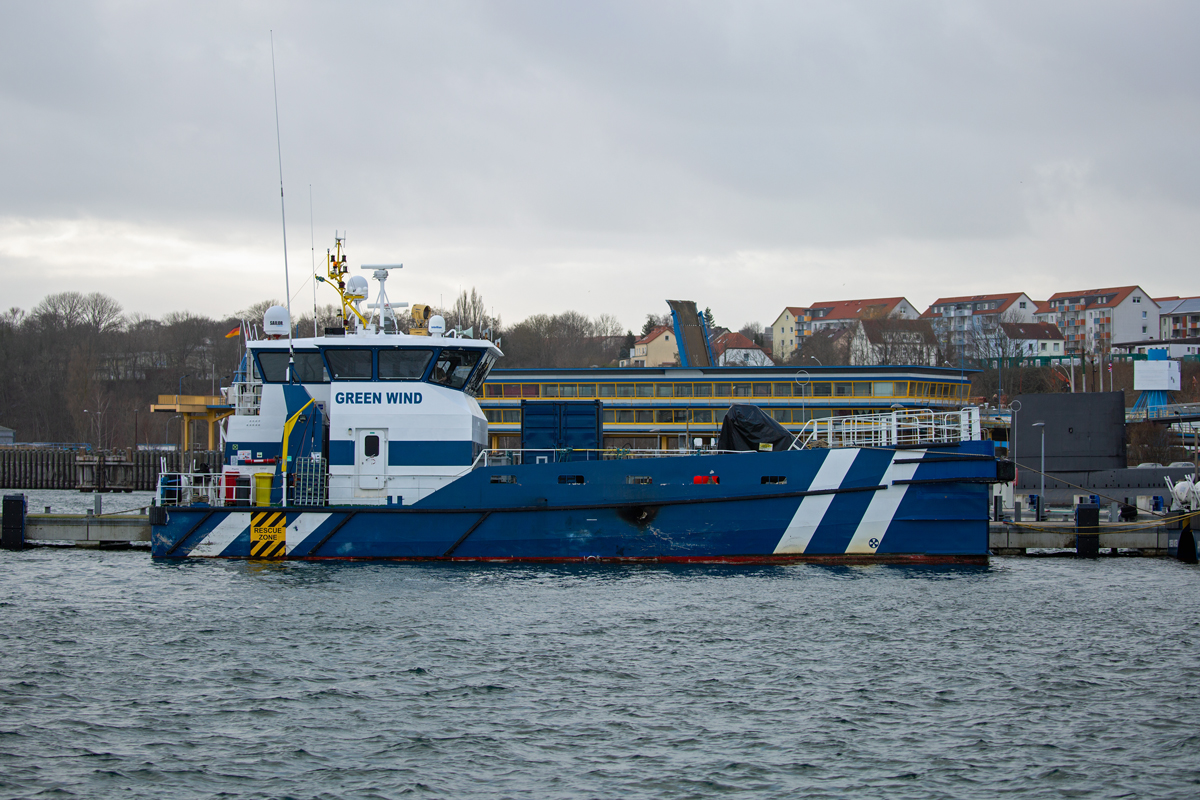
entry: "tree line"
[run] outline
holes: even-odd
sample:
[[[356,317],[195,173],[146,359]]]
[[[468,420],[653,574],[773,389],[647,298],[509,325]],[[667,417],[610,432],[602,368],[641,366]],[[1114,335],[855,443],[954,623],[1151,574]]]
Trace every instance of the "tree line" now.
[[[14,307],[0,314],[0,425],[14,429],[17,442],[73,442],[108,448],[179,441],[181,421],[166,413],[150,414],[149,407],[162,395],[215,395],[232,381],[244,355],[241,336],[226,337],[245,323],[260,327],[264,311],[279,301],[266,299],[228,316],[216,318],[175,311],[156,319],[140,313],[126,313],[118,301],[102,293],[62,292],[48,295],[28,311]],[[475,288],[461,293],[449,307],[432,309],[446,319],[447,327],[500,342],[505,357],[498,366],[510,368],[615,366],[634,339],[632,331],[623,331],[615,316],[603,314],[593,318],[575,311],[535,315],[507,327],[490,311]],[[327,305],[298,313],[293,323],[294,335],[307,337],[338,325],[339,306]],[[395,323],[403,331],[413,324],[407,309],[397,311]]]

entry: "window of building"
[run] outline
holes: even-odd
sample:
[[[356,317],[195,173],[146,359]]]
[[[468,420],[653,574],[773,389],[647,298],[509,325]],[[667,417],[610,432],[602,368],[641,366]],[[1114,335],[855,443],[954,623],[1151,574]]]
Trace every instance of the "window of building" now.
[[[616,384],[616,397],[623,398],[630,398],[634,396],[634,386],[631,384]]]
[[[1019,308],[1024,309],[1026,308],[1026,302],[1024,301],[1020,301],[1019,304]]]
[[[1140,296],[1133,296],[1132,298],[1132,302],[1140,304],[1141,299]]]
[[[654,385],[647,383],[636,384],[636,397],[654,397]]]
[[[1147,331],[1147,326],[1142,326],[1142,332],[1144,335]]]
[[[521,412],[518,408],[514,410],[504,410],[502,413],[502,421],[505,423],[515,423],[519,424],[521,421]]]
[[[719,397],[730,397],[732,393],[732,385],[728,383],[718,383],[713,385],[714,392],[714,396]]]
[[[658,397],[674,397],[672,384],[656,384],[655,389],[655,395]]]
[[[692,384],[674,384],[674,397],[693,397]]]
[[[1145,319],[1147,318],[1147,313],[1144,309],[1142,312],[1142,318]]]
[[[713,386],[710,384],[696,384],[694,387],[694,397],[711,397],[713,393]]]
[[[615,410],[615,423],[633,423],[635,420],[635,415],[633,410]]]
[[[1044,351],[1048,349],[1048,343],[1044,342],[1043,342],[1041,343],[1040,344],[1040,349]]]
[[[636,419],[636,423],[653,423],[653,411],[648,409],[640,409],[635,411]]]

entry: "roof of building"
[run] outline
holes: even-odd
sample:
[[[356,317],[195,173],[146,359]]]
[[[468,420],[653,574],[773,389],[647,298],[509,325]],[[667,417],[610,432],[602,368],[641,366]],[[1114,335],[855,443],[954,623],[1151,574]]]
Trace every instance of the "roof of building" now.
[[[1054,309],[1048,300],[1035,300],[1036,308],[1034,314],[1052,313]]]
[[[1002,322],[999,326],[1009,340],[1064,340],[1065,338],[1058,327],[1054,324],[1038,322],[1026,323],[1006,323]]]
[[[807,314],[809,309],[798,306],[789,306],[784,308],[776,318],[774,322],[777,322],[786,314],[790,312],[793,317],[800,318]]]
[[[872,318],[859,321],[869,342],[873,344],[881,344],[885,342],[887,333],[899,333],[916,334],[920,336],[924,344],[935,346],[938,342],[932,326],[928,320],[892,319],[882,319]]]
[[[713,351],[715,356],[719,356],[728,350],[761,350],[763,349],[741,333],[731,331],[723,334],[715,338],[712,343]]]
[[[852,320],[867,317],[883,317],[892,313],[900,303],[908,303],[904,297],[893,297],[891,298],[859,299],[814,303],[809,307],[812,312],[828,309],[827,313],[820,315],[819,319],[822,321],[839,319],[844,320]]]
[[[1053,303],[1053,301],[1074,298],[1111,298],[1104,302],[1093,301],[1085,304],[1085,308],[1113,307],[1121,303],[1135,290],[1140,290],[1139,286],[1116,287],[1059,292],[1050,296],[1049,302]]]
[[[1160,313],[1168,315],[1175,314],[1195,314],[1200,313],[1200,297],[1196,297],[1180,298],[1170,298],[1154,299],[1160,306]]]
[[[672,331],[672,327],[668,326],[657,326],[648,334],[635,342],[635,345],[645,344],[649,343],[663,334]]]
[[[924,319],[941,315],[933,310],[937,306],[987,302],[997,302],[997,307],[993,309],[983,309],[972,312],[976,314],[1000,314],[1007,310],[1021,296],[1028,297],[1025,293],[1019,292],[1001,294],[988,294],[969,296],[939,298],[920,316]]]

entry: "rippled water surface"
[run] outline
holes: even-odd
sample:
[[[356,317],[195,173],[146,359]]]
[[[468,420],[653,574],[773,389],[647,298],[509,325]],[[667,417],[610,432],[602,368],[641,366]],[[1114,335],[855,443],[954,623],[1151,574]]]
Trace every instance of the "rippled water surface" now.
[[[154,563],[144,551],[102,552],[42,548],[0,555],[0,797],[391,798],[395,797],[664,798],[711,797],[1197,797],[1200,791],[1200,570],[1163,559],[995,559],[989,568],[842,567],[692,568],[352,564]]]

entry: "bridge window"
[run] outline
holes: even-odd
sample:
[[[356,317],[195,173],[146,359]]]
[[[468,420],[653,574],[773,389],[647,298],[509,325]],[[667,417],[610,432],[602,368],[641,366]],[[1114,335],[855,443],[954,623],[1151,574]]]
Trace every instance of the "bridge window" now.
[[[673,397],[673,384],[656,384],[655,389],[655,393],[657,397]]]
[[[833,384],[834,392],[834,396],[842,397],[843,396],[851,396],[852,394],[851,384],[848,382],[838,382]]]
[[[546,384],[541,386],[541,393],[543,397],[550,398],[555,398],[559,397],[559,386],[555,384]]]
[[[295,372],[297,380],[302,383],[329,383],[329,375],[322,358],[319,352],[310,352],[296,351],[295,356]],[[258,355],[264,381],[270,383],[281,383],[287,381],[287,369],[289,357],[287,351],[260,351]]]
[[[640,409],[635,411],[636,417],[636,423],[653,423],[653,411],[648,409]]]
[[[393,350],[381,349],[378,354],[378,363],[379,379],[384,380],[418,380],[422,378],[429,363],[433,356],[433,351],[424,349],[399,349]]]
[[[565,384],[560,386],[560,396],[564,398],[571,398],[577,396],[577,387],[572,384]]]
[[[613,384],[598,384],[598,397],[616,397],[615,387]]]
[[[369,380],[373,377],[372,372],[372,351],[368,349],[327,349],[325,353],[334,380]]]
[[[709,397],[713,396],[713,386],[710,384],[694,384],[694,396],[699,397]]]
[[[578,397],[596,397],[596,385],[592,384],[580,384],[578,387]]]
[[[445,348],[439,353],[430,378],[430,382],[460,390],[464,388],[471,373],[480,360],[482,351],[469,349]]]
[[[674,397],[693,397],[692,384],[674,384]]]
[[[692,417],[694,423],[711,423],[713,418],[713,414],[712,410],[705,409],[703,410],[696,410],[692,412],[693,418]]]
[[[713,385],[714,393],[715,397],[729,397],[732,393],[732,385],[728,383],[718,383]]]
[[[775,397],[792,397],[792,383],[775,383],[773,386],[773,392]]]
[[[855,382],[853,385],[853,392],[854,396],[871,396],[872,390],[872,384],[868,382]]]
[[[521,412],[518,408],[517,410],[504,410],[502,413],[502,423],[514,423],[519,424],[521,421]]]
[[[633,410],[615,410],[615,423],[635,423],[635,416]]]
[[[630,398],[634,396],[634,388],[633,384],[616,384],[616,396],[619,397]]]
[[[771,385],[768,383],[755,383],[753,386],[753,397],[771,397]]]
[[[645,383],[636,384],[636,397],[653,397],[653,384]]]

